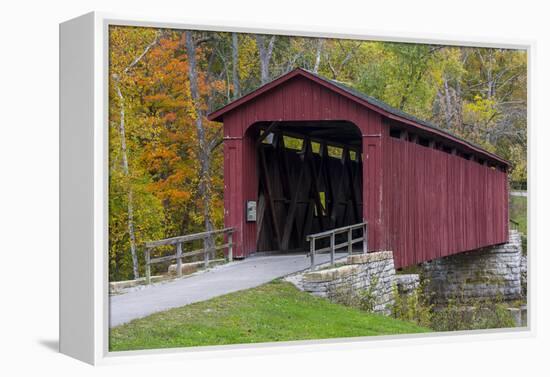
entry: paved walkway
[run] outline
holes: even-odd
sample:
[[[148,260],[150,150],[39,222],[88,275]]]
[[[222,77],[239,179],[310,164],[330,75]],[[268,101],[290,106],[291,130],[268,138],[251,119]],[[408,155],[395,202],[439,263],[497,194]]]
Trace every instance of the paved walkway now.
[[[110,327],[114,327],[128,322],[135,319],[144,317],[157,312],[198,302],[229,293],[258,286],[278,278],[309,268],[310,262],[305,254],[292,254],[288,255],[275,255],[253,256],[241,261],[237,261],[216,267],[208,271],[169,282],[160,283],[119,295],[110,296]],[[329,261],[329,254],[316,255],[316,264],[324,263]],[[339,254],[338,257],[343,257],[347,254]]]

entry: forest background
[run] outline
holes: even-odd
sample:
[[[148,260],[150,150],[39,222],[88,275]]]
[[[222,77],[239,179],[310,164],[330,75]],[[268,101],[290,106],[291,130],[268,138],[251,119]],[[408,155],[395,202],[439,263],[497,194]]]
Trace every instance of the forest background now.
[[[223,166],[222,125],[205,119],[208,113],[298,66],[346,84],[474,143],[513,162],[510,179],[512,187],[527,188],[527,52],[520,50],[333,39],[110,26],[109,34],[109,280],[113,281],[138,278],[143,272],[141,245],[147,241],[223,227]]]

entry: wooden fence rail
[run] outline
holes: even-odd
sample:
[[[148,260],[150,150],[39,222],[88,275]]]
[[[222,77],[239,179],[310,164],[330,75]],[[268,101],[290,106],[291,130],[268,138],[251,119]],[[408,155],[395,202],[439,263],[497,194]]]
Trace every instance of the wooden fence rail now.
[[[331,265],[334,265],[335,261],[335,250],[347,247],[348,256],[352,254],[354,244],[363,241],[363,253],[367,253],[368,248],[367,247],[368,243],[367,234],[367,222],[362,222],[360,223],[351,225],[326,231],[314,234],[308,235],[306,239],[310,244],[310,250],[309,255],[311,262],[310,270],[315,270],[315,255],[321,253],[330,252],[331,256]],[[316,249],[316,241],[327,238],[330,238],[330,246],[319,249]],[[347,241],[336,244],[336,235],[346,233],[347,233]],[[363,233],[361,237],[353,238],[353,230],[361,229]]]
[[[224,229],[204,232],[147,242],[145,246],[146,284],[150,284],[151,270],[151,265],[157,263],[176,260],[176,272],[178,277],[182,275],[181,267],[183,258],[204,254],[204,266],[207,267],[209,263],[209,254],[218,250],[227,249],[227,261],[233,261],[233,238],[234,228],[226,228]],[[175,254],[164,256],[151,258],[151,251],[159,246],[175,245]],[[201,239],[203,242],[203,248],[185,252],[183,252],[183,244]],[[214,237],[221,234],[227,237],[227,242],[220,245],[216,246]],[[213,243],[209,248],[207,245],[207,239],[211,239]]]
[[[509,219],[510,227],[510,229],[514,230],[518,230],[519,226],[519,223],[516,221],[512,219]]]

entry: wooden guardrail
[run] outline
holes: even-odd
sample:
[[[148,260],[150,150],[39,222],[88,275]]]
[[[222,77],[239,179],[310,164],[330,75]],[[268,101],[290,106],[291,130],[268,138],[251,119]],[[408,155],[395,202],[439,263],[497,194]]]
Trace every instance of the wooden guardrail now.
[[[331,258],[331,265],[334,265],[335,261],[335,250],[347,247],[348,255],[351,255],[353,251],[353,244],[363,241],[363,253],[367,252],[368,239],[367,234],[367,222],[363,222],[351,225],[326,231],[309,235],[305,238],[310,244],[310,250],[309,255],[311,262],[310,270],[315,269],[315,255],[321,253],[330,252]],[[327,238],[330,238],[330,246],[319,249],[316,249],[316,241]],[[347,241],[336,244],[336,235],[346,233],[347,233]],[[357,238],[353,238],[353,230],[362,229],[362,236]]]
[[[514,230],[518,230],[519,226],[519,223],[516,221],[512,219],[509,219],[509,223],[511,224],[511,229]]]
[[[209,254],[218,250],[227,248],[227,260],[232,262],[233,256],[233,236],[234,228],[226,228],[224,229],[211,231],[181,236],[165,239],[147,242],[145,248],[146,284],[150,284],[151,276],[151,265],[157,263],[176,260],[176,272],[178,277],[182,275],[181,267],[183,258],[204,254],[204,266],[207,267],[209,263]],[[175,254],[153,258],[151,258],[151,251],[155,248],[169,245],[175,245]],[[203,240],[203,248],[185,252],[183,252],[183,244],[198,240]],[[216,246],[214,237],[221,234],[227,237],[227,243]],[[212,240],[213,245],[207,248],[207,240]]]

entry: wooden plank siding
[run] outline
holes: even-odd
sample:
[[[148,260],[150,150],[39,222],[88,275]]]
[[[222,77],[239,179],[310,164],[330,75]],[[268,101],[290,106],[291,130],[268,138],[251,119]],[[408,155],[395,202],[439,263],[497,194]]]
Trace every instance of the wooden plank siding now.
[[[259,167],[255,142],[259,131],[254,125],[259,122],[342,121],[349,122],[356,126],[361,139],[362,157],[362,216],[368,223],[369,250],[394,250],[396,267],[403,267],[440,257],[506,242],[508,237],[508,193],[506,163],[494,156],[434,132],[434,140],[443,141],[455,150],[455,154],[407,140],[390,136],[390,122],[399,123],[396,119],[343,95],[326,83],[318,82],[304,74],[291,73],[291,79],[278,79],[267,89],[259,89],[260,94],[227,105],[225,112],[217,111],[212,119],[224,122],[224,213],[225,227],[234,227],[234,257],[246,257],[257,250],[257,223],[245,221],[245,200],[258,200]],[[416,129],[404,121],[400,128],[428,137],[431,131],[421,128]],[[467,160],[467,153],[500,167],[483,166],[475,159]]]
[[[483,247],[508,242],[507,174],[501,170],[482,165],[476,161],[467,159],[409,141],[390,137],[387,129],[384,133],[383,154],[382,216],[384,239],[383,246],[394,251],[396,268],[403,267],[446,256]]]

